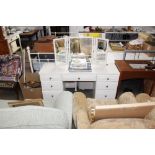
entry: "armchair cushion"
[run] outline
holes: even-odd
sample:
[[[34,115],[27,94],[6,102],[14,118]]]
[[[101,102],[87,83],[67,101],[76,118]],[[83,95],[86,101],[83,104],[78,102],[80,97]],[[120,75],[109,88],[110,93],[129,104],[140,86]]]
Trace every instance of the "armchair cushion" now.
[[[127,104],[136,103],[137,101],[133,93],[129,92],[124,92],[126,93],[121,94],[118,99],[118,103],[121,104]]]
[[[154,120],[155,122],[155,108],[151,110],[145,117],[145,119],[147,119]]]
[[[115,105],[111,105],[97,106],[90,108],[90,115],[89,115],[91,119],[89,120],[94,121],[96,121],[101,119],[112,118],[144,118],[154,107],[155,109],[155,104],[154,102],[150,102],[148,103],[141,103],[129,104],[125,104],[119,105],[121,104]]]
[[[147,94],[145,93],[141,93],[137,95],[136,94],[136,99],[138,103],[146,102],[150,101],[151,97]]]
[[[105,119],[99,120],[91,124],[90,128],[93,129],[130,129],[128,128],[137,129],[151,128],[155,128],[155,122],[151,120],[142,119],[138,118],[116,118],[118,119],[112,118],[114,119],[110,118],[112,119]]]

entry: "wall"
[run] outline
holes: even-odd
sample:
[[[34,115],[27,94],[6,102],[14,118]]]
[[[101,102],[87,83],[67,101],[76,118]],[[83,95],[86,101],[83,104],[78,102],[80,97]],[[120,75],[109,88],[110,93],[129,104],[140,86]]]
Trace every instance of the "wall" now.
[[[23,31],[27,28],[31,30],[38,29],[43,29],[43,27],[41,26],[10,26],[13,27],[21,31]]]
[[[135,30],[142,31],[152,32],[155,32],[155,26],[133,26],[134,31]],[[84,31],[84,30],[83,26],[70,26],[70,32],[78,33],[80,31]],[[127,28],[127,26],[99,26],[100,28],[105,29],[112,29],[112,28],[120,30],[123,28]],[[95,26],[92,26],[92,28],[95,28]]]
[[[70,34],[71,32],[71,36],[78,36],[78,32],[83,31],[84,31],[84,30],[83,26],[70,26],[69,29]]]

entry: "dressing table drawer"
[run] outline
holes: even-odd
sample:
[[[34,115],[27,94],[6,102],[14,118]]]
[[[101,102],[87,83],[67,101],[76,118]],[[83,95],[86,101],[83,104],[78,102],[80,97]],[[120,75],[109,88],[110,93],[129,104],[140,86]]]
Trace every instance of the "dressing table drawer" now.
[[[43,99],[46,100],[53,102],[55,101],[57,97],[62,91],[42,91],[43,95]]]
[[[97,81],[108,81],[106,82],[111,81],[118,81],[119,79],[119,75],[110,75],[106,74],[108,75],[97,75]]]
[[[103,82],[99,81],[101,82],[96,82],[96,90],[101,89],[107,89],[108,90],[109,89],[114,90],[118,89],[117,88],[118,83],[116,82]]]
[[[63,75],[62,77],[63,81],[96,81],[96,75],[92,75],[86,74],[87,75],[82,75],[78,74],[80,75]]]
[[[45,90],[63,90],[63,85],[61,81],[53,81],[47,82],[45,81],[41,83],[43,92]]]
[[[40,80],[43,81],[56,81],[61,80],[61,76],[59,75],[48,75],[44,74],[46,75],[40,75]]]
[[[98,90],[97,92],[96,90],[95,98],[98,99],[107,99],[105,98],[110,99],[114,99],[116,95],[116,91],[110,90]]]

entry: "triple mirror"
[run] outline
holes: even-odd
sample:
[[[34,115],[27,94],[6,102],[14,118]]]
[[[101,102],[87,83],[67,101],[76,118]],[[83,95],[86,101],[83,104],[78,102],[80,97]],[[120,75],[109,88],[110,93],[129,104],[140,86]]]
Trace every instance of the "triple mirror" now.
[[[106,58],[106,51],[108,43],[108,40],[100,38],[84,37],[65,37],[67,38],[63,38],[55,39],[53,40],[54,46],[55,58],[55,62],[62,62],[66,63],[70,61],[73,57],[92,58],[96,60],[100,60],[104,61]]]

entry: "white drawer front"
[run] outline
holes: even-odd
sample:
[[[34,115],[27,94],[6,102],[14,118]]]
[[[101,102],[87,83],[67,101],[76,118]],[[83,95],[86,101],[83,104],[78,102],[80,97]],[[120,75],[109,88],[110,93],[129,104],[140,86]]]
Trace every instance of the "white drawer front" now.
[[[97,75],[97,81],[108,81],[106,82],[111,81],[118,81],[119,79],[119,75]]]
[[[96,82],[96,89],[109,89],[116,90],[117,88],[117,82]]]
[[[96,90],[95,97],[97,99],[106,99],[104,98],[110,99],[114,99],[116,95],[116,91],[114,90]]]
[[[96,81],[96,75],[92,75],[86,74],[87,75],[82,75],[78,74],[80,75],[63,75],[62,77],[63,81]]]
[[[61,76],[59,75],[40,75],[40,80],[43,81],[57,81],[61,80]]]
[[[43,95],[43,99],[46,100],[53,102],[55,101],[57,97],[62,91],[42,91]]]
[[[42,87],[43,92],[44,91],[49,90],[63,90],[63,85],[61,81],[55,81],[47,82],[45,81],[41,83]]]

